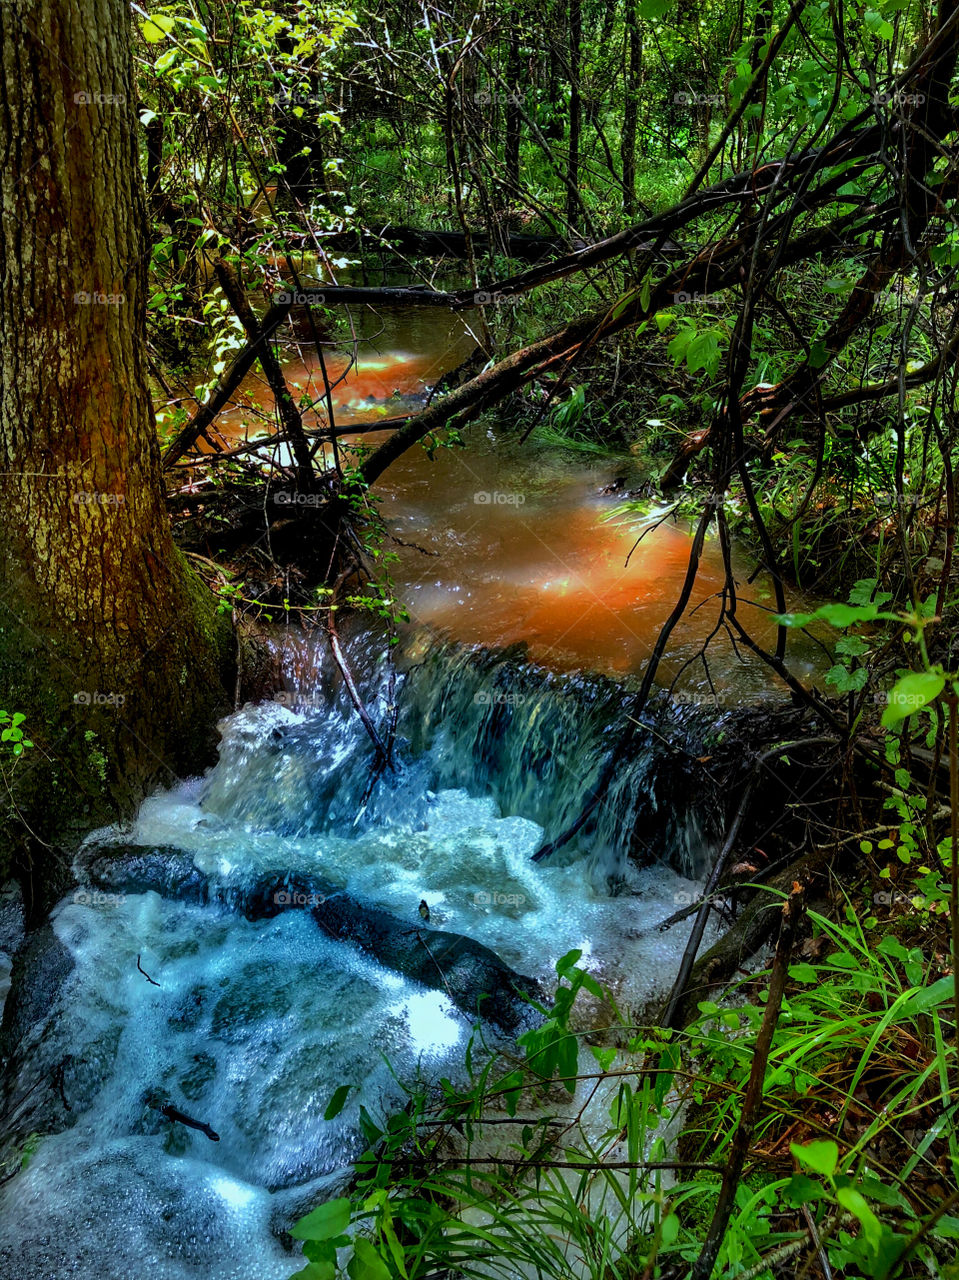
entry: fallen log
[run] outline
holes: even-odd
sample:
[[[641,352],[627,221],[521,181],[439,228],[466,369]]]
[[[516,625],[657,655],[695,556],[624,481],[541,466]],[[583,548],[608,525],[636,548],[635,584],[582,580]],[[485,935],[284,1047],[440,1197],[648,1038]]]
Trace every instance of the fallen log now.
[[[823,849],[802,855],[769,880],[764,888],[757,890],[736,921],[713,946],[698,959],[676,1007],[672,1025],[678,1027],[686,1026],[698,1016],[699,1003],[712,998],[727,985],[737,971],[754,956],[769,939],[782,917],[782,899],[779,894],[789,895],[797,882],[808,890],[819,877],[832,851]]]
[[[324,247],[341,248],[352,248],[373,242],[385,248],[395,247],[405,253],[431,257],[444,256],[463,258],[467,256],[467,238],[464,232],[404,226],[392,226],[387,224],[370,228],[363,232],[345,232],[323,239]],[[571,246],[566,240],[557,237],[522,234],[509,234],[505,238],[510,256],[519,260],[538,261],[549,254],[567,252]],[[479,231],[469,233],[474,248],[487,252],[493,243],[487,233]],[[498,239],[494,248],[502,242]]]

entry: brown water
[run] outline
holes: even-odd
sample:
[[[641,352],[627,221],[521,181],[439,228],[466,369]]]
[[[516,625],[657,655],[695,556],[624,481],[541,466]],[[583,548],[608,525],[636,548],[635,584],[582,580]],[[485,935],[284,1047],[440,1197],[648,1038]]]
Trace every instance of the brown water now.
[[[316,407],[316,413],[305,413],[306,426],[326,424],[326,386],[324,368],[330,387],[336,425],[367,424],[381,418],[397,416],[419,407],[442,375],[462,363],[478,345],[470,320],[462,315],[428,308],[350,308],[351,327],[348,321],[339,324],[335,342],[324,348],[322,362],[313,343],[290,344],[284,363],[287,378],[298,404],[305,395]],[[221,414],[217,427],[234,444],[275,428],[272,394],[258,366],[243,383],[238,397],[242,404]]]
[[[654,512],[644,521],[636,514],[615,514],[621,503],[601,491],[630,464],[623,460],[585,461],[579,456],[477,429],[469,435],[467,450],[442,450],[431,464],[421,449],[405,454],[384,478],[382,509],[397,539],[422,547],[395,546],[400,561],[393,570],[398,593],[415,620],[439,627],[460,641],[490,644],[528,643],[531,658],[561,670],[589,669],[615,673],[641,673],[681,589],[692,542],[688,526],[670,519],[637,539],[663,512]],[[718,543],[708,541],[687,614],[674,631],[658,677],[672,682],[716,627],[723,573]],[[768,578],[745,583],[753,564],[739,551],[735,558],[740,593],[739,618],[753,636],[767,647],[775,644],[774,602]],[[707,660],[718,694],[758,692],[770,683],[760,663],[741,661],[723,633],[711,641]],[[687,667],[681,687],[699,693],[709,688],[702,661]],[[808,641],[800,640],[795,650],[800,671],[812,673],[817,658]]]
[[[589,669],[615,673],[640,673],[677,598],[692,546],[688,526],[669,519],[636,543],[645,525],[638,515],[614,514],[622,499],[601,492],[616,478],[638,483],[631,459],[591,456],[518,440],[516,433],[475,426],[467,430],[467,449],[440,448],[431,462],[422,446],[412,448],[391,467],[376,488],[399,561],[390,568],[399,596],[414,621],[439,628],[460,642],[493,645],[527,642],[531,658],[560,670]],[[341,323],[342,344],[324,353],[327,376],[332,383],[336,425],[368,424],[418,408],[441,375],[461,363],[477,346],[471,318],[430,309],[352,309],[353,331]],[[667,684],[682,673],[681,685],[695,698],[710,690],[705,665],[694,656],[716,627],[723,576],[718,544],[708,541],[687,615],[675,630],[658,677]],[[725,632],[711,639],[706,660],[720,701],[769,689],[770,677],[763,665],[735,650]],[[754,565],[741,550],[736,555],[740,619],[759,643],[774,646],[773,595],[766,576],[746,584]],[[222,416],[218,426],[231,441],[275,429],[271,394],[261,376],[249,379],[243,391],[256,413],[237,408]],[[302,344],[289,350],[285,372],[297,398],[307,394],[319,407],[303,416],[307,426],[324,424],[322,372],[316,350]],[[791,658],[798,675],[812,674],[822,659],[809,640],[791,635]],[[387,436],[368,432],[356,438],[369,448]],[[791,608],[809,603],[793,594]],[[353,437],[345,437],[340,446],[349,452]]]

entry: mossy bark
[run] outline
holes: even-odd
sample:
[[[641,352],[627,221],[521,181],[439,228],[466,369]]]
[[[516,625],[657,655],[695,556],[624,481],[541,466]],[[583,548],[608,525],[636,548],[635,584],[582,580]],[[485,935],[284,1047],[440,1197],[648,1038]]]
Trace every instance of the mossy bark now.
[[[32,884],[46,898],[58,864],[53,849],[67,849],[84,830],[127,811],[149,788],[200,767],[210,752],[212,725],[227,703],[232,642],[210,598],[174,547],[165,503],[146,367],[145,314],[149,249],[138,160],[136,97],[132,73],[129,9],[118,0],[7,0],[0,9],[0,153],[4,154],[0,246],[0,707],[27,713],[25,728],[35,744],[14,767],[0,749],[8,861],[13,843],[36,872]]]

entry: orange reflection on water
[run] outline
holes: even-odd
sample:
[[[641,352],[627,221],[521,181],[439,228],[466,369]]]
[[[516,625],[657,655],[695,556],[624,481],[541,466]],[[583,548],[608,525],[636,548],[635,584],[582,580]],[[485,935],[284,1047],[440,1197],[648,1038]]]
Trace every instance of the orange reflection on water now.
[[[434,553],[428,556],[410,546],[396,546],[400,561],[393,571],[398,593],[415,620],[435,625],[460,642],[496,645],[527,642],[532,659],[561,670],[588,669],[619,673],[642,673],[663,625],[678,600],[693,541],[686,525],[668,520],[649,530],[637,546],[639,516],[616,523],[608,518],[618,500],[602,493],[624,461],[606,460],[591,464],[504,436],[497,441],[475,430],[466,450],[440,451],[432,464],[421,449],[410,450],[384,477],[382,510],[399,538]],[[686,614],[673,632],[658,678],[671,681],[716,628],[724,577],[719,543],[707,540]],[[740,619],[756,640],[768,647],[775,644],[772,585],[764,575],[751,585],[745,581],[753,565],[740,553],[734,555]],[[770,677],[753,662],[741,662],[724,633],[710,642],[710,668],[718,685],[768,687]],[[800,667],[815,665],[804,640],[790,638]],[[705,667],[698,661],[686,673],[692,685],[705,682]],[[805,604],[793,594],[786,603],[797,608]]]
[[[436,626],[460,642],[498,646],[525,641],[533,659],[560,670],[589,669],[617,673],[641,673],[682,588],[692,544],[688,528],[668,520],[650,531],[632,551],[641,527],[638,516],[615,523],[608,518],[619,500],[601,492],[616,478],[621,489],[638,479],[628,458],[593,457],[519,442],[517,434],[472,426],[466,449],[438,449],[433,461],[416,445],[392,465],[376,488],[400,561],[391,568],[398,595],[415,620]],[[366,329],[354,365],[342,349],[325,357],[338,425],[369,424],[416,409],[444,372],[464,361],[476,343],[461,317],[422,309],[366,316]],[[706,544],[687,611],[671,636],[658,678],[669,683],[696,654],[717,626],[724,575],[719,547],[712,539]],[[769,649],[775,645],[774,600],[768,576],[747,584],[753,564],[741,550],[734,555],[740,618],[755,640]],[[724,632],[710,640],[709,664],[716,686],[761,692],[769,687],[769,673],[753,659],[745,663]],[[251,377],[243,390],[261,417],[238,408],[221,416],[218,426],[231,439],[275,429],[272,398],[262,377]],[[307,426],[324,423],[322,370],[316,351],[300,345],[284,367],[295,396],[321,402],[317,412],[303,415]],[[814,671],[819,659],[807,640],[790,635],[794,671]],[[683,680],[704,688],[705,667],[695,660]],[[369,448],[386,437],[368,432],[359,438]],[[786,607],[803,609],[807,603],[793,592]]]
[[[324,349],[322,360],[312,344],[289,345],[283,356],[284,373],[297,404],[306,396],[313,406],[302,415],[308,429],[327,424],[327,382],[337,426],[365,425],[384,418],[399,416],[422,405],[428,393],[444,374],[460,365],[475,349],[476,339],[462,316],[424,308],[413,312],[383,310],[375,314],[365,307],[354,319],[355,342],[350,332],[344,332],[338,345]],[[236,398],[242,403],[220,414],[217,428],[232,443],[276,428],[272,393],[258,366],[245,379]]]

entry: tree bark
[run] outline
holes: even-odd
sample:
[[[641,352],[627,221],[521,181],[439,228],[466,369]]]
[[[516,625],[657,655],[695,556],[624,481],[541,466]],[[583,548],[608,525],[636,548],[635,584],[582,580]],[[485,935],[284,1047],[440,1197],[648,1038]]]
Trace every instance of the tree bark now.
[[[0,9],[0,151],[4,155],[0,249],[0,494],[4,512],[0,535],[0,697],[4,709],[24,711],[34,746],[14,769],[0,759],[8,831],[26,821],[33,834],[20,843],[21,856],[43,851],[34,888],[47,889],[57,863],[48,848],[67,846],[86,829],[130,808],[150,787],[199,768],[210,753],[213,719],[228,706],[230,638],[211,598],[174,546],[166,509],[145,357],[146,273],[149,253],[137,149],[137,121],[127,5],[117,0],[8,0]]]
[[[637,138],[639,85],[642,72],[642,42],[638,10],[638,0],[625,0],[625,25],[626,47],[625,54],[623,120],[621,138],[621,164],[624,196],[623,200],[625,221],[630,222],[635,218],[637,208],[636,177],[636,144]]]
[[[580,77],[581,72],[582,16],[581,0],[569,0],[568,16],[569,24],[569,66],[570,84],[566,222],[571,228],[577,225],[581,199],[579,195],[580,145],[582,110]]]

